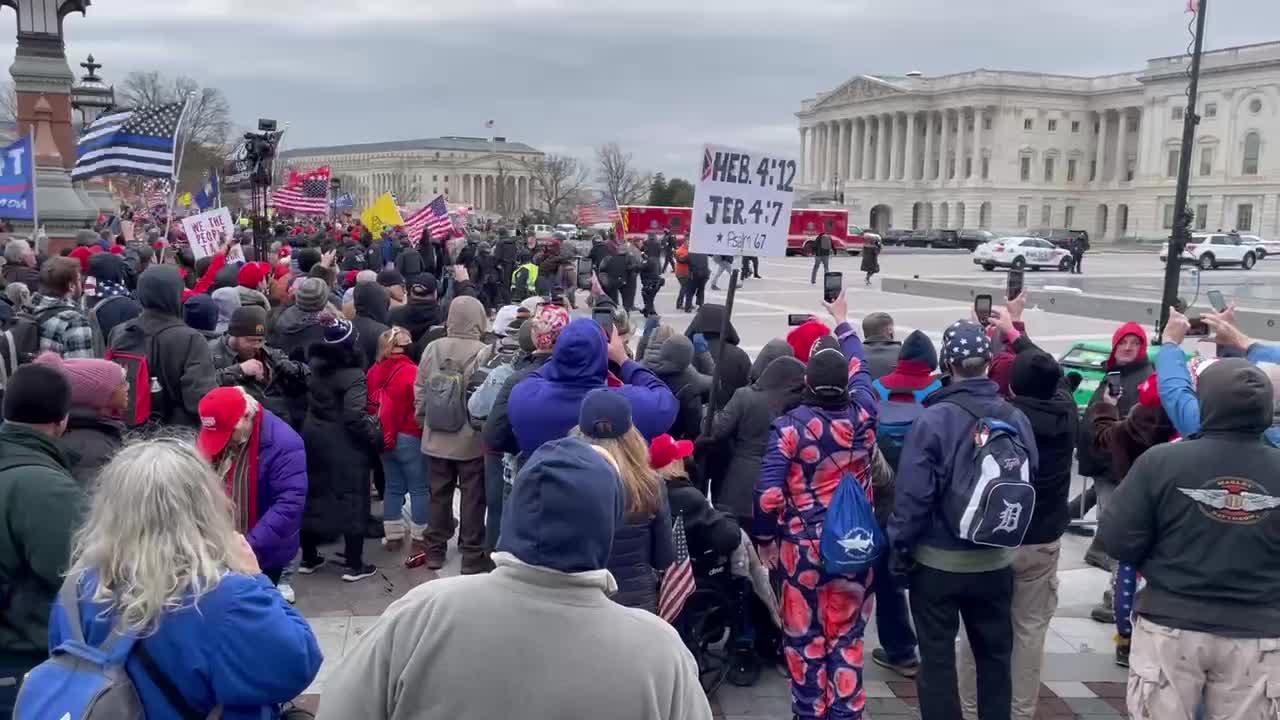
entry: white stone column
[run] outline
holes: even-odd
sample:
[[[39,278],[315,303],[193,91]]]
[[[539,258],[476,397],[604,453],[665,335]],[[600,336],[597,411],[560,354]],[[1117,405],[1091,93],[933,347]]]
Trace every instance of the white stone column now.
[[[872,145],[872,139],[874,130],[873,125],[873,116],[868,115],[863,118],[864,129],[862,161],[862,180],[867,181],[874,180],[874,153]]]
[[[898,124],[898,113],[891,113],[887,115],[891,136],[887,144],[888,148],[888,169],[887,180],[894,181],[898,178],[899,163],[897,150],[900,140],[900,130]]]
[[[970,178],[981,178],[981,147],[983,127],[985,111],[985,107],[975,107],[973,110],[973,120],[974,124],[972,145],[970,155]]]
[[[841,121],[842,135],[842,148],[839,161],[841,170],[840,175],[842,183],[848,182],[852,177],[852,146],[855,139],[853,123],[852,119],[846,119]]]
[[[876,159],[874,176],[875,180],[887,180],[888,171],[888,151],[890,130],[888,126],[886,114],[879,114],[877,118],[878,131],[876,141]]]
[[[940,112],[941,118],[941,132],[939,162],[939,180],[944,183],[949,180],[948,165],[948,156],[951,151],[950,144],[950,118],[949,111],[944,109]]]
[[[832,190],[835,188],[836,177],[839,173],[839,165],[841,132],[840,123],[837,121],[832,121],[828,123],[829,131],[831,137],[828,149],[828,159],[826,171],[826,177],[832,184]]]
[[[848,150],[848,137],[847,130],[844,120],[838,120],[835,125],[837,137],[836,150],[833,167],[833,173],[837,179],[837,189],[840,182],[846,178],[847,168],[845,167]]]
[[[800,147],[798,159],[798,176],[803,184],[807,177],[806,144],[808,137],[808,128],[803,126],[799,128],[800,143]]]
[[[904,180],[908,182],[916,181],[916,167],[918,136],[915,112],[909,112],[906,119],[906,145],[904,149],[905,165]]]
[[[827,123],[822,123],[819,127],[819,136],[818,159],[816,165],[816,170],[815,185],[820,188],[824,187],[827,174],[827,151],[830,141],[830,135]]]
[[[1106,110],[1099,111],[1099,128],[1095,158],[1096,166],[1096,172],[1093,180],[1099,185],[1103,183],[1105,176],[1104,166],[1106,141],[1109,130],[1109,116]]]
[[[924,151],[924,158],[921,179],[926,182],[930,182],[934,180],[934,176],[932,170],[932,160],[934,145],[934,115],[933,111],[926,111],[923,117],[925,128]]]
[[[809,138],[807,150],[806,171],[803,182],[812,185],[817,174],[818,152],[820,129],[818,125],[811,125],[809,129]]]
[[[851,180],[857,179],[860,175],[860,167],[859,163],[860,159],[861,143],[858,130],[858,121],[856,117],[849,120],[850,133],[849,140],[848,155],[845,159],[848,167],[847,178]]]
[[[1134,181],[1138,180],[1148,163],[1147,155],[1150,142],[1146,118],[1149,101],[1143,105],[1136,108],[1138,119],[1137,151],[1135,158]],[[1131,205],[1130,216],[1130,228],[1133,227],[1132,217],[1136,216]]]
[[[967,119],[966,114],[968,107],[962,107],[957,110],[958,138],[957,145],[955,154],[956,158],[956,179],[962,182],[968,179],[965,167],[965,161],[968,136]]]
[[[1127,162],[1128,108],[1122,107],[1119,112],[1118,119],[1118,136],[1114,176],[1115,180],[1118,184],[1126,181],[1125,174]]]

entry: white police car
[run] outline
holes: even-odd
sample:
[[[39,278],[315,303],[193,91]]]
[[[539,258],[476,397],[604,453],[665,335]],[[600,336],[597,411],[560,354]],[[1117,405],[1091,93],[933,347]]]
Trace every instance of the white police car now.
[[[1029,268],[1055,268],[1061,271],[1069,271],[1072,265],[1070,253],[1047,240],[1040,238],[1015,236],[999,238],[979,245],[972,253],[973,264],[980,265],[985,271],[992,271],[997,267],[1005,267],[1018,269]]]

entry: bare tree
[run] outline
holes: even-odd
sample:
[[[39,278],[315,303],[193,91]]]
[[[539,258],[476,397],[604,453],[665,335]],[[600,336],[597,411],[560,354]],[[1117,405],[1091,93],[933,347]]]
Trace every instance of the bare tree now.
[[[0,85],[0,120],[11,122],[16,122],[18,114],[18,107],[16,93],[16,88],[12,82],[6,82]]]
[[[648,195],[652,177],[647,174],[641,175],[632,165],[632,154],[623,152],[617,143],[611,142],[596,149],[596,158],[598,166],[597,178],[606,188],[619,204],[631,204],[643,201]]]
[[[524,164],[531,175],[532,187],[532,196],[553,221],[559,218],[559,214],[564,206],[584,188],[589,176],[588,169],[575,158],[561,155],[549,154]]]
[[[156,71],[143,72],[133,72],[126,76],[120,88],[122,103],[135,106],[168,104],[185,100],[192,92],[191,103],[185,121],[185,129],[190,132],[190,141],[203,146],[221,146],[225,144],[231,127],[229,102],[218,88],[201,87],[194,79],[183,76],[169,78]]]

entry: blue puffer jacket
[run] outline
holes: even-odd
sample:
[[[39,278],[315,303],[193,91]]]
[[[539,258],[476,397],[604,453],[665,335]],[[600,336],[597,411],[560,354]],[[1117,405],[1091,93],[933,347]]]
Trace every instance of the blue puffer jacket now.
[[[608,566],[618,586],[618,591],[611,599],[624,606],[648,610],[656,614],[658,601],[658,573],[666,570],[674,560],[672,520],[664,482],[658,511],[654,514],[627,513],[622,523],[616,526]]]
[[[1161,349],[1156,359],[1158,386],[1161,403],[1179,435],[1186,438],[1200,432],[1200,406],[1186,356],[1178,345],[1166,343]],[[1257,343],[1249,347],[1246,356],[1249,362],[1256,364],[1261,362],[1280,363],[1280,346],[1267,346]],[[1273,447],[1280,447],[1280,425],[1273,425],[1263,435]]]
[[[953,402],[958,399],[974,409],[979,416],[999,417],[1014,425],[1026,441],[1031,477],[1038,477],[1039,463],[1032,427],[1025,415],[999,397],[997,384],[986,377],[955,382],[931,394],[924,402],[927,410],[914,421],[905,441],[896,480],[895,507],[888,528],[890,542],[895,551],[909,554],[920,544],[943,550],[985,551],[990,549],[962,540],[950,529],[941,511],[956,467],[961,463],[971,463],[972,440],[971,433],[975,423],[974,417]]]
[[[258,503],[259,515],[246,537],[258,560],[260,567],[266,570],[277,570],[285,568],[298,552],[300,545],[300,531],[308,487],[306,458],[303,440],[292,428],[276,415],[264,410],[259,442]]]
[[[198,607],[166,612],[154,634],[145,639],[145,648],[193,709],[204,714],[221,704],[225,720],[260,720],[279,717],[278,706],[300,695],[316,677],[323,659],[316,637],[306,620],[282,598],[266,577],[229,574],[224,576],[218,586],[201,598]],[[97,580],[91,574],[81,582],[79,611],[85,640],[96,647],[106,639],[115,620],[105,604],[90,602]],[[125,665],[149,718],[176,718],[180,716],[132,655]],[[50,620],[49,640],[51,650],[69,637],[68,616],[61,606],[55,603]]]
[[[606,340],[598,324],[588,318],[580,318],[566,326],[557,340],[550,360],[538,370],[515,386],[510,394],[508,415],[521,452],[526,457],[544,443],[565,436],[577,423],[582,400],[590,390],[605,387],[608,365]],[[653,373],[637,362],[627,361],[621,367],[621,379],[625,386],[612,389],[626,396],[631,401],[633,422],[638,431],[648,440],[669,430],[677,415],[678,402],[664,383]]]

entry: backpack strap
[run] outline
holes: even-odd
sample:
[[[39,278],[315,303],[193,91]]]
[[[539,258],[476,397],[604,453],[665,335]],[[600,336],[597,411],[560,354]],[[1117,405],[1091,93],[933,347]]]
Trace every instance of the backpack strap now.
[[[133,653],[145,673],[163,694],[171,708],[177,711],[182,720],[204,720],[209,716],[194,709],[150,654],[143,642],[137,642]]]
[[[82,623],[83,619],[79,607],[79,588],[82,575],[67,576],[58,592],[57,600],[67,615],[71,638],[75,641],[84,644],[88,644],[83,633]],[[113,629],[109,636],[98,648],[105,654],[110,654],[111,650],[121,641],[127,641],[131,646],[137,641],[133,638],[124,635]]]

